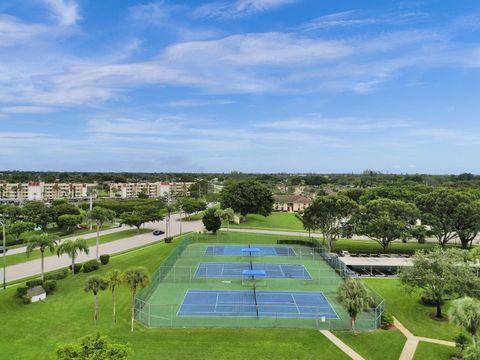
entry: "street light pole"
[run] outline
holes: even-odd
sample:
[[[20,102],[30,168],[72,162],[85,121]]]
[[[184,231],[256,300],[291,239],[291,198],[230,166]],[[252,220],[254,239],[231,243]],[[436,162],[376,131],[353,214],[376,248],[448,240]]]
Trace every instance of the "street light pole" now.
[[[6,250],[6,235],[5,224],[4,220],[0,220],[0,224],[2,225],[3,247],[3,289],[6,289]]]

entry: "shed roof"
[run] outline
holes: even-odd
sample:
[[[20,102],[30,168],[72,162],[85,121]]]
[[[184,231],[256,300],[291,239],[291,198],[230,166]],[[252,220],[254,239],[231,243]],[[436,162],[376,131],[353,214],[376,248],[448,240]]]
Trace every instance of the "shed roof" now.
[[[309,204],[313,201],[311,199],[305,196],[301,195],[274,195],[274,202],[277,203],[294,203]]]
[[[358,266],[373,267],[395,267],[412,266],[412,258],[396,257],[350,257],[341,257],[338,259],[348,266],[353,266],[360,267]]]
[[[36,296],[44,294],[46,294],[46,292],[42,286],[35,286],[27,291],[28,295],[32,297],[32,296]]]

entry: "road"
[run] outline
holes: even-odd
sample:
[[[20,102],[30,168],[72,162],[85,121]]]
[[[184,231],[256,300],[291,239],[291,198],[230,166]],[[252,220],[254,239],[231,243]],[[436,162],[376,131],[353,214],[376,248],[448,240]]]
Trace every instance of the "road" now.
[[[100,254],[114,254],[152,243],[164,238],[166,235],[157,236],[153,236],[152,233],[146,233],[99,245]],[[40,259],[36,259],[7,267],[7,273],[6,278],[8,282],[40,274],[41,263]],[[180,234],[180,228],[182,228],[182,233],[193,231],[199,231],[203,229],[203,223],[200,221],[191,221],[187,222],[183,221],[180,224],[178,213],[171,216],[170,224],[171,236]],[[62,268],[71,265],[71,259],[65,255],[59,257],[55,256],[49,256],[45,258],[45,270],[46,272]],[[89,255],[80,254],[76,262],[83,262],[95,258],[95,246],[91,246]],[[160,229],[165,230],[165,221],[145,224],[145,228]],[[115,230],[120,231],[126,228],[113,229],[106,230],[101,233],[106,235],[107,231]],[[3,282],[3,274],[0,270],[0,283]]]
[[[303,237],[307,237],[309,236],[308,232],[289,231],[277,230],[258,229],[250,228],[252,229],[242,228],[234,228],[230,227],[229,231],[241,232],[250,233],[256,233],[278,235],[282,235]],[[372,240],[365,236],[359,236],[355,235],[350,239],[355,240]],[[426,239],[427,242],[438,243],[438,241],[435,237]],[[472,245],[479,245],[480,241],[480,236],[477,236]],[[452,239],[448,244],[459,244],[459,239]],[[321,237],[321,234],[317,233],[312,233],[311,236],[314,237]],[[220,230],[224,231],[227,229],[223,228]]]

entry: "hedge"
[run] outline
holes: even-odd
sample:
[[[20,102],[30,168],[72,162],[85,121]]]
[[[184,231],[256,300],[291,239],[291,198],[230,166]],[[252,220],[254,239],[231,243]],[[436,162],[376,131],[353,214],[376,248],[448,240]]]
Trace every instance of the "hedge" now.
[[[43,287],[48,295],[52,294],[55,290],[57,286],[57,282],[54,280],[49,280],[44,282]]]
[[[90,272],[94,271],[100,268],[100,264],[97,260],[93,259],[88,261],[83,264],[83,272],[87,273]]]
[[[45,275],[45,281],[50,280],[61,280],[67,277],[69,272],[70,271],[66,268],[63,269],[59,270],[58,270],[51,273]]]
[[[102,265],[105,265],[109,263],[110,255],[106,254],[104,254],[99,256],[99,259]]]

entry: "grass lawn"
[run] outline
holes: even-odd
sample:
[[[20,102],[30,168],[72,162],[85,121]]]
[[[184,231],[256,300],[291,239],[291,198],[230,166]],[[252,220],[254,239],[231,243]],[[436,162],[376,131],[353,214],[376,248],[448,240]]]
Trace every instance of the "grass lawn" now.
[[[435,308],[421,305],[418,301],[420,297],[419,294],[408,295],[398,280],[390,279],[364,279],[368,286],[380,294],[386,300],[386,309],[390,312],[405,326],[415,335],[452,341],[462,330],[458,327],[447,322],[440,322],[431,319],[430,315],[435,313]],[[443,306],[442,311],[446,314],[448,307],[448,302]]]
[[[195,221],[202,220],[204,213],[205,212],[200,212],[187,217],[182,218],[182,221]]]
[[[418,346],[414,356],[414,360],[449,360],[451,355],[455,354],[456,349],[451,347],[435,344],[420,342]]]
[[[231,231],[229,232],[224,231],[220,231],[216,235],[210,234],[195,234],[192,236],[196,237],[196,241],[208,243],[213,243],[217,242],[226,243],[231,243],[272,244],[276,244],[278,239],[299,239],[299,237],[297,236],[275,235],[271,234],[247,233]]]
[[[111,321],[111,298],[109,292],[101,292],[99,296],[99,322],[97,326],[93,326],[93,296],[83,292],[83,284],[88,276],[94,274],[104,275],[107,271],[113,268],[124,270],[131,266],[145,266],[151,274],[174,248],[179,240],[175,240],[173,244],[159,243],[112,257],[110,263],[94,273],[71,275],[66,279],[59,281],[57,293],[49,297],[45,302],[27,305],[20,304],[14,299],[15,287],[0,292],[0,312],[2,316],[2,335],[0,339],[0,349],[1,357],[7,359],[55,359],[55,348],[60,344],[76,341],[79,337],[97,332],[108,336],[114,341],[131,344],[134,351],[133,359],[151,360],[162,359],[177,360],[184,359],[247,359],[251,358],[272,359],[349,359],[318,332],[313,330],[267,329],[225,329],[215,328],[203,329],[199,328],[185,329],[147,329],[138,324],[134,333],[129,332],[129,314],[130,296],[127,289],[121,287],[117,293],[118,319],[116,326]]]
[[[230,224],[230,227],[235,228],[254,228],[276,230],[304,231],[302,222],[296,217],[294,213],[275,212],[268,216],[269,217],[264,217],[260,215],[252,214],[247,215],[246,221],[240,224]]]
[[[146,229],[141,229],[138,233],[136,229],[130,229],[105,235],[101,235],[99,239],[100,243],[106,243],[134,236],[141,234],[150,232],[152,230]],[[28,257],[26,253],[22,253],[11,255],[6,257],[7,262],[7,266],[8,266],[40,258],[40,250],[35,250]],[[92,246],[96,244],[96,237],[86,240],[88,245]],[[47,258],[47,256],[53,256],[48,250],[45,254]]]
[[[396,330],[376,330],[378,331],[371,332],[359,333],[355,335],[350,332],[335,332],[335,335],[339,338],[364,358],[370,360],[398,360],[406,340],[406,339],[400,331]]]

